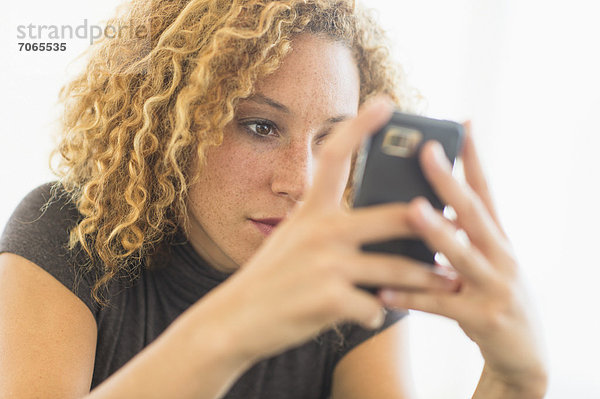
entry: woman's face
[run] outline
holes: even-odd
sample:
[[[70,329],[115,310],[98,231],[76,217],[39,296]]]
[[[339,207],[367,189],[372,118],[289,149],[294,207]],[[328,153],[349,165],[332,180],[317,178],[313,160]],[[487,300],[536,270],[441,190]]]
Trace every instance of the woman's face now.
[[[188,208],[190,219],[189,239],[193,247],[217,269],[231,272],[243,264],[252,256],[273,228],[274,218],[286,218],[294,207],[301,202],[312,181],[313,174],[319,161],[320,148],[335,124],[356,115],[359,103],[359,71],[350,50],[343,44],[329,39],[306,34],[292,40],[292,50],[276,72],[257,82],[253,96],[238,103],[233,121],[225,128],[222,146],[208,148],[206,166],[199,172],[199,180],[190,188]]]

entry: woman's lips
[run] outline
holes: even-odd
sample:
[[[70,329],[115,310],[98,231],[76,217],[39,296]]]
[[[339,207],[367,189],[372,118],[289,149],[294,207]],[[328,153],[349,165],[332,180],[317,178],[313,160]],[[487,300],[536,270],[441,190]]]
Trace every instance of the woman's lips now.
[[[259,221],[251,219],[249,220],[256,226],[258,230],[266,236],[267,236],[271,233],[278,223],[278,221],[274,220],[268,220],[269,224],[263,221]]]

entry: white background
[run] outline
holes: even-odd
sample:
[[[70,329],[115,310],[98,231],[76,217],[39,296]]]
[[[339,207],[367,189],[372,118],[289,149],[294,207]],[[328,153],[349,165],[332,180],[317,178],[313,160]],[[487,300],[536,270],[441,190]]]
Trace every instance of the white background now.
[[[426,113],[430,116],[473,121],[475,135],[501,218],[520,259],[542,321],[551,367],[551,383],[548,398],[600,398],[600,344],[600,311],[598,243],[600,168],[599,164],[600,130],[597,124],[600,106],[600,30],[598,4],[596,0],[418,0],[372,0],[363,2],[381,10],[380,17],[394,39],[396,57],[403,63],[411,81],[428,99]],[[17,25],[69,25],[98,24],[111,15],[117,1],[38,0],[25,2],[9,2],[0,17],[0,81],[2,90],[0,115],[3,125],[0,135],[0,226],[4,224],[19,200],[34,187],[53,178],[46,166],[59,109],[54,106],[59,88],[78,67],[72,61],[88,45],[89,39],[67,39],[67,52],[18,52]],[[476,347],[452,321],[415,312],[411,318],[413,371],[420,398],[466,398],[472,394],[483,362]]]

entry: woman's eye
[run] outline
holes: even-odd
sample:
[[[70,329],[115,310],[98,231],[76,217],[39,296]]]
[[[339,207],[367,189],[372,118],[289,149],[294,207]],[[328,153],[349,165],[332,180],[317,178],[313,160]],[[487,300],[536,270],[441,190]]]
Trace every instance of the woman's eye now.
[[[262,123],[254,124],[256,133],[260,135],[267,135],[271,132],[271,128],[269,125]]]
[[[260,137],[267,137],[273,135],[275,130],[275,126],[269,122],[263,121],[255,121],[251,122],[247,122],[243,125],[253,134]]]
[[[315,142],[317,145],[321,145],[324,144],[330,134],[330,132],[328,132],[318,137]]]

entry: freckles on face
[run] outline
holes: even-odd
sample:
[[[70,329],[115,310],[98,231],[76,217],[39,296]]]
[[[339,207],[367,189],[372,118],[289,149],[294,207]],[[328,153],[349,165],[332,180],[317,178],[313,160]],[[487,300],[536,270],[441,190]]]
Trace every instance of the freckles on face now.
[[[217,147],[210,147],[206,153],[206,165],[198,174],[198,180],[190,189],[188,200],[189,230],[189,240],[196,251],[217,269],[228,272],[233,271],[248,260],[265,238],[248,219],[272,216],[274,207],[267,204],[260,204],[256,201],[266,197],[269,173],[273,163],[268,159],[269,152],[242,137],[231,125],[226,128],[222,144]]]
[[[290,213],[310,187],[314,167],[318,160],[319,147],[337,122],[356,116],[359,100],[359,72],[351,52],[344,44],[312,35],[302,35],[292,40],[292,50],[283,61],[279,69],[270,75],[257,81],[252,96],[239,102],[232,122],[226,126],[222,145],[207,149],[205,166],[199,171],[197,182],[190,188],[188,205],[190,228],[189,238],[192,245],[202,253],[219,253],[220,259],[230,260],[229,265],[245,263],[265,240],[265,234],[249,219],[283,217]]]
[[[267,169],[264,163],[252,148],[240,142],[230,135],[225,134],[222,145],[208,149],[206,160],[207,166],[199,176],[198,186],[202,186],[204,204],[200,209],[206,214],[223,212],[231,214],[242,211],[241,205],[247,198],[249,190],[261,186],[261,180],[265,180]]]
[[[190,192],[190,214],[203,228],[216,243],[232,242],[236,235],[231,226],[243,224],[248,217],[248,198],[257,188],[266,186],[267,169],[265,161],[251,148],[230,135],[225,134],[221,146],[209,148],[206,155],[206,166],[198,176],[198,180]],[[260,241],[258,236],[239,237],[237,243],[242,246],[248,244],[259,245]]]

